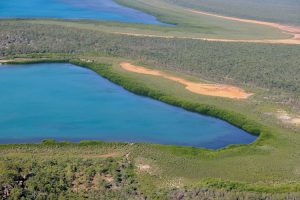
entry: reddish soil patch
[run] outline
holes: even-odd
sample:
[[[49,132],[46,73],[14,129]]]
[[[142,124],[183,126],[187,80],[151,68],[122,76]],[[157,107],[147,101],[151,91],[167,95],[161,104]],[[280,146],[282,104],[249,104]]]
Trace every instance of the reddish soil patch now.
[[[123,62],[119,65],[125,70],[137,73],[151,75],[156,76],[160,76],[167,79],[174,81],[186,86],[186,89],[194,93],[204,95],[222,97],[238,99],[246,99],[250,96],[253,94],[247,93],[242,89],[237,87],[221,84],[209,84],[192,82],[182,78],[166,74],[166,73],[156,70],[148,69],[144,67],[138,66],[133,65],[127,62]]]

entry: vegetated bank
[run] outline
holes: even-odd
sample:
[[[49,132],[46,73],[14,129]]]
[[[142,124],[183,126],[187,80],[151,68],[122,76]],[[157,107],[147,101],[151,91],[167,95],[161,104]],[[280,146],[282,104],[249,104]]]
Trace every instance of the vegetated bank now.
[[[102,76],[132,92],[139,95],[150,97],[157,100],[164,102],[168,104],[183,108],[186,110],[219,118],[228,122],[240,128],[245,130],[253,135],[260,136],[260,140],[264,138],[270,137],[269,131],[261,125],[253,121],[247,120],[247,118],[237,113],[231,112],[212,106],[208,105],[204,105],[199,103],[190,102],[176,97],[167,95],[162,92],[155,90],[151,89],[145,85],[137,84],[134,80],[123,77],[119,74],[115,73],[111,70],[109,66],[105,65],[100,65],[96,63],[87,63],[77,60],[71,60],[70,62],[76,65],[87,67],[93,70]]]

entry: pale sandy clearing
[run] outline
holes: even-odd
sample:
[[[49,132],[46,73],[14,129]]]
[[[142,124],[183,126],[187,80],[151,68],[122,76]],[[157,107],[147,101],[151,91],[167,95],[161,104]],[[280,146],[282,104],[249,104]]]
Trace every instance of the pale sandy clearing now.
[[[292,116],[285,111],[283,110],[278,110],[277,113],[277,118],[286,123],[292,124],[298,126],[300,126],[300,116]]]
[[[150,168],[151,169],[150,165],[148,165],[138,164],[137,167],[140,171],[145,172],[149,172]]]
[[[110,32],[113,34],[124,35],[128,36],[143,37],[159,38],[170,39],[184,39],[201,40],[206,41],[225,42],[236,42],[253,43],[257,43],[276,44],[300,44],[300,34],[295,34],[293,38],[285,39],[271,39],[255,40],[235,39],[226,39],[212,38],[192,37],[171,36],[162,35],[144,34],[143,34],[127,32]]]
[[[0,60],[0,63],[4,63],[11,62],[13,60]]]
[[[0,59],[0,64],[4,64],[9,62],[20,61],[29,61],[33,59],[27,58],[16,58],[14,59],[9,60],[7,59]]]
[[[126,70],[129,71],[137,73],[151,75],[156,76],[160,76],[167,79],[174,81],[186,86],[186,89],[194,93],[204,95],[222,97],[237,99],[246,99],[253,94],[249,93],[246,93],[243,89],[236,87],[228,85],[220,84],[209,84],[192,82],[182,78],[166,74],[166,73],[156,70],[148,69],[144,67],[138,66],[133,65],[127,62],[123,62],[119,64],[121,65],[121,67]]]

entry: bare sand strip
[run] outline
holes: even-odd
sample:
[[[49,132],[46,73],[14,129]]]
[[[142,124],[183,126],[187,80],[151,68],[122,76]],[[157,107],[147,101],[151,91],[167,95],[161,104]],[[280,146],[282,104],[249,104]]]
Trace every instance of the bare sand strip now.
[[[250,93],[246,93],[243,89],[236,87],[228,85],[220,84],[209,84],[192,82],[182,78],[170,75],[167,74],[158,70],[146,69],[148,68],[133,65],[127,62],[126,62],[119,63],[123,69],[133,72],[143,74],[156,76],[160,76],[167,79],[174,81],[186,86],[186,89],[194,93],[204,95],[222,97],[237,99],[246,99],[253,94]]]
[[[206,41],[225,42],[238,42],[253,43],[257,43],[276,44],[295,44],[300,45],[300,34],[295,34],[293,38],[287,39],[269,39],[255,40],[235,39],[226,39],[212,38],[192,37],[172,36],[160,35],[146,34],[142,34],[127,32],[112,32],[110,33],[121,35],[133,36],[138,37],[148,37],[155,38],[174,39],[184,39],[201,40]]]
[[[33,59],[27,58],[16,58],[14,59],[9,59],[11,60],[5,59],[0,59],[0,64],[5,64],[10,62],[19,61],[29,61]]]
[[[244,19],[233,17],[224,16],[210,13],[191,9],[185,9],[185,10],[196,14],[200,14],[223,19],[228,20],[236,21],[240,22],[256,24],[261,25],[268,26],[282,30],[283,32],[291,35],[293,37],[286,39],[232,39],[225,39],[215,38],[193,37],[189,37],[165,35],[143,34],[128,32],[110,32],[114,34],[143,37],[161,38],[170,39],[178,38],[179,39],[185,39],[202,40],[206,41],[227,42],[237,42],[256,43],[260,43],[281,44],[300,44],[300,27],[283,25],[277,23],[261,21],[248,19]]]
[[[7,63],[7,62],[11,62],[13,60],[1,60],[0,58],[0,64]]]
[[[201,14],[203,15],[215,17],[228,20],[255,24],[268,26],[282,30],[285,33],[287,33],[293,36],[293,37],[289,39],[269,40],[264,40],[262,41],[267,41],[271,43],[275,42],[291,44],[300,44],[300,27],[284,25],[272,22],[261,21],[249,19],[245,19],[234,17],[225,16],[211,13],[197,10],[191,9],[185,9],[188,11],[193,12],[191,13]]]

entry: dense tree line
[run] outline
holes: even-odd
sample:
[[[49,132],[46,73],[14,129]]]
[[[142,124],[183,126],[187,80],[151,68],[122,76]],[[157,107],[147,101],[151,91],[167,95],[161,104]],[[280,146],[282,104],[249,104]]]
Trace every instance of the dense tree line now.
[[[16,200],[21,199],[93,199],[127,199],[144,196],[137,190],[138,184],[134,177],[132,165],[125,159],[115,159],[111,158],[103,159],[94,159],[74,158],[70,159],[58,158],[46,158],[37,159],[33,158],[18,159],[12,158],[0,158],[1,167],[0,176],[0,199],[12,199]]]
[[[62,26],[50,25],[39,25],[29,24],[22,22],[8,22],[2,21],[0,24],[0,56],[12,55],[26,53],[95,53],[103,55],[120,56],[136,59],[147,64],[179,71],[190,73],[209,80],[241,85],[245,85],[285,91],[299,96],[300,92],[300,47],[296,45],[277,45],[265,44],[233,43],[213,42],[183,39],[166,39],[128,36],[105,33],[97,31],[85,30],[77,28],[67,28]]]

